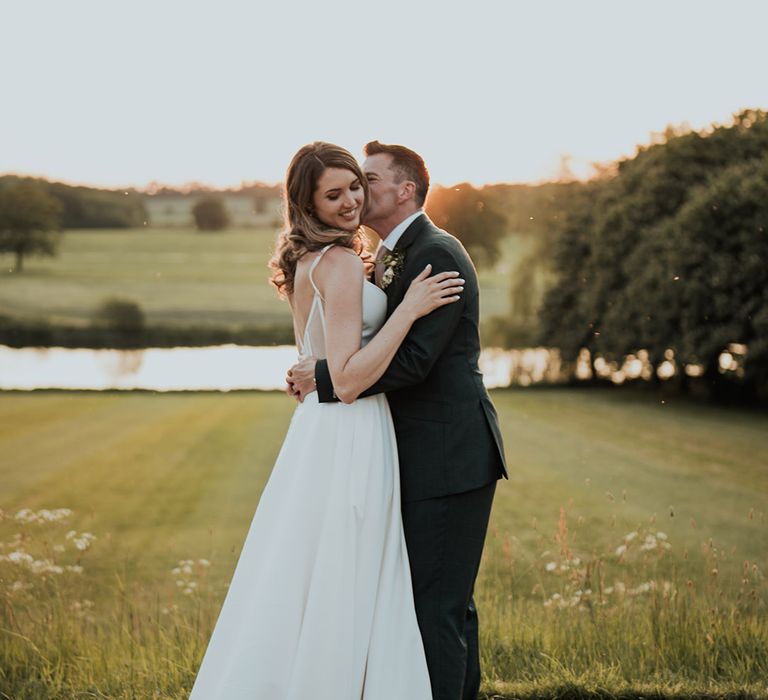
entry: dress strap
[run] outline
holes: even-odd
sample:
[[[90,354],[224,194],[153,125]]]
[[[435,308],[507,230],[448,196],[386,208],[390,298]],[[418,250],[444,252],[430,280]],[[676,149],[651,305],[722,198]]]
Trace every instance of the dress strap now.
[[[320,253],[313,261],[309,270],[309,278],[310,282],[316,293],[320,298],[324,300],[322,296],[313,279],[313,272],[320,260],[328,249],[334,245],[332,242],[321,249]]]

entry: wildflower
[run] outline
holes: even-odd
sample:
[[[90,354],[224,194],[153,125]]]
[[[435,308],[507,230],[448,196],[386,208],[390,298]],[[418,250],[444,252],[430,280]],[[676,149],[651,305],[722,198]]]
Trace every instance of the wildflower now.
[[[616,556],[620,557],[625,554],[627,550],[627,545],[623,544],[618,547],[615,551]]]
[[[14,551],[7,555],[7,560],[16,563],[20,563],[25,562],[30,563],[34,561],[33,557],[27,553],[23,551]]]
[[[84,551],[88,549],[96,538],[96,536],[91,533],[87,532],[80,533],[79,537],[75,530],[70,530],[65,536],[66,539],[72,539],[77,549]]]
[[[545,569],[550,572],[556,570],[557,566],[556,562],[552,561],[546,564]]]
[[[14,519],[27,523],[54,522],[65,519],[71,515],[73,511],[67,508],[60,508],[52,510],[48,509],[42,509],[36,512],[28,508],[23,508],[15,514]]]
[[[631,532],[626,534],[624,538],[625,542],[630,542],[638,536],[638,534],[635,530]]]
[[[209,560],[202,558],[197,560],[200,565],[207,567],[211,565],[210,564]]]

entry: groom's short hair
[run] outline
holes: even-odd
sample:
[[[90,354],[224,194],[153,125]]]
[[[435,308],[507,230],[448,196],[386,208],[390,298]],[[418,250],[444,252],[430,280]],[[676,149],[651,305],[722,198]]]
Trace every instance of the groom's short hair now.
[[[429,173],[421,156],[412,150],[402,145],[395,145],[383,144],[376,140],[366,144],[363,150],[366,157],[382,153],[392,155],[391,169],[396,172],[397,182],[408,180],[415,183],[415,201],[420,206],[424,205],[429,187]]]

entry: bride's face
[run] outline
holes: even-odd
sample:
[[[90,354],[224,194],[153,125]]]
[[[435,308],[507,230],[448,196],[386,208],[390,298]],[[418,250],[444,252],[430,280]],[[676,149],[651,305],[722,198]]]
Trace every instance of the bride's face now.
[[[332,227],[347,230],[354,230],[359,227],[361,214],[364,203],[364,192],[362,184],[356,174],[352,171],[340,168],[326,168],[320,177],[313,198],[313,205],[316,216],[325,224]]]

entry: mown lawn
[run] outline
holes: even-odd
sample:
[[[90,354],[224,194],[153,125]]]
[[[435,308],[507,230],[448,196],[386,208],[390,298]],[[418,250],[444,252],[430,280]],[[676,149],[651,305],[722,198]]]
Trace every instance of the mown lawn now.
[[[64,232],[58,256],[25,259],[24,272],[12,273],[13,256],[0,254],[0,312],[27,320],[47,320],[53,324],[87,325],[99,304],[107,298],[115,296],[137,302],[144,312],[148,324],[185,324],[227,326],[242,325],[263,325],[282,322],[290,326],[290,312],[287,304],[278,300],[269,279],[268,261],[272,254],[277,231],[261,229],[233,229],[218,233],[201,233],[191,229],[71,230]],[[516,260],[527,250],[529,240],[510,234],[503,242],[503,257],[494,269],[481,271],[483,317],[507,313],[509,306],[509,284]]]
[[[477,592],[482,631],[484,691],[510,697],[727,697],[767,697],[768,647],[767,600],[768,418],[765,414],[724,409],[627,392],[545,389],[495,391],[512,478],[499,484]],[[200,660],[253,513],[293,411],[293,403],[280,393],[189,394],[39,392],[0,394],[1,552],[26,551],[38,560],[74,564],[79,556],[83,571],[36,575],[17,562],[0,561],[1,628],[0,639],[0,697],[185,698]],[[21,509],[73,509],[66,522],[23,524],[13,516]],[[73,550],[66,531],[92,532],[97,538],[86,552]],[[188,574],[171,573],[185,559],[191,566]]]

